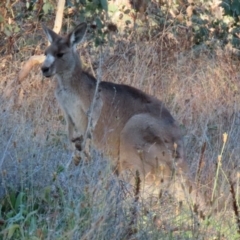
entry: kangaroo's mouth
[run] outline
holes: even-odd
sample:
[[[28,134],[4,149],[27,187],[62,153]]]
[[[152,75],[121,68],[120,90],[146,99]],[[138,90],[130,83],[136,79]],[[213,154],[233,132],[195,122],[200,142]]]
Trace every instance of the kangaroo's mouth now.
[[[49,78],[53,76],[52,74],[43,74],[44,77]]]
[[[44,77],[49,78],[53,76],[55,74],[51,72],[53,71],[43,71],[42,69],[42,73]]]

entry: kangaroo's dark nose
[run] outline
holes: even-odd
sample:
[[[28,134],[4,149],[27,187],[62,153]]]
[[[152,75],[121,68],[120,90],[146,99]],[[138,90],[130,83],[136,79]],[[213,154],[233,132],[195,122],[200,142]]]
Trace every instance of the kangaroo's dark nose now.
[[[49,67],[42,66],[41,69],[43,73],[44,74],[45,74],[49,71]]]
[[[52,76],[52,74],[49,67],[43,66],[42,65],[41,69],[44,76],[48,78]]]

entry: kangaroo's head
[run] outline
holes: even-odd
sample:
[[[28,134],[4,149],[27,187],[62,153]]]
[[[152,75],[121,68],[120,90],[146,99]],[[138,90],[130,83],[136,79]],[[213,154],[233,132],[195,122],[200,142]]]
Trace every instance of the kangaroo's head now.
[[[42,72],[45,77],[50,77],[56,74],[61,75],[67,72],[71,72],[76,67],[81,67],[80,62],[79,56],[76,52],[76,46],[83,38],[85,34],[87,27],[87,23],[81,23],[70,33],[66,37],[62,37],[57,34],[50,29],[43,25],[43,29],[51,45],[46,49],[45,54],[46,58],[41,68]]]

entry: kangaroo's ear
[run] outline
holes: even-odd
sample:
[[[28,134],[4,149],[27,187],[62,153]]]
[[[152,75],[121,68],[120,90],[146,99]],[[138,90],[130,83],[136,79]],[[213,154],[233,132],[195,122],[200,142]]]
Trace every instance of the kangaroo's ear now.
[[[52,43],[53,43],[55,39],[59,38],[58,34],[57,34],[53,31],[47,27],[43,24],[42,23],[42,27],[47,37],[49,42]]]
[[[69,46],[70,45],[71,47],[79,43],[83,38],[86,32],[87,28],[87,24],[88,23],[84,22],[80,24],[68,35]]]

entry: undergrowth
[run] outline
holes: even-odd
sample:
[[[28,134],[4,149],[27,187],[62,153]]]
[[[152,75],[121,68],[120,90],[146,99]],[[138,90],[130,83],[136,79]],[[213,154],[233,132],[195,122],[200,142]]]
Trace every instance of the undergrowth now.
[[[109,161],[94,149],[91,161],[82,162],[78,167],[73,166],[66,136],[64,117],[53,94],[54,80],[43,79],[38,68],[34,69],[28,78],[19,84],[16,79],[17,74],[22,65],[22,56],[29,57],[29,49],[24,49],[21,54],[5,56],[1,58],[0,103],[1,108],[0,121],[0,182],[0,239],[157,239],[239,239],[239,153],[240,97],[239,92],[240,76],[238,60],[222,50],[210,51],[205,49],[197,50],[181,49],[180,40],[176,42],[169,49],[163,36],[144,43],[136,39],[126,40],[119,38],[114,47],[106,46],[100,56],[94,47],[80,48],[86,68],[94,71],[98,66],[99,57],[102,61],[102,79],[119,83],[129,84],[157,97],[163,101],[185,132],[185,155],[190,167],[191,173],[198,183],[198,188],[204,192],[209,208],[205,218],[201,217],[191,204],[184,206],[165,192],[153,204],[151,198],[143,198],[138,193],[138,184],[131,186],[113,175]]]

